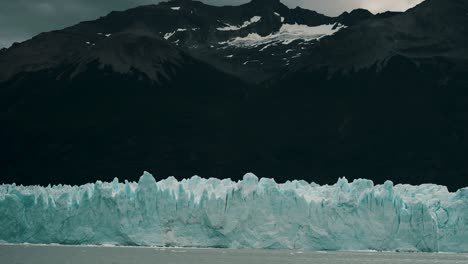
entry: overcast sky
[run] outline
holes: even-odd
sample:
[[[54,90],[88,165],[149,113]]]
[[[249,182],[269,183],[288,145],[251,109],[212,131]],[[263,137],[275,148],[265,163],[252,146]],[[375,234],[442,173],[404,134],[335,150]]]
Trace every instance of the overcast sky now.
[[[41,32],[57,29],[69,26],[84,20],[92,20],[104,15],[114,10],[123,10],[139,5],[156,3],[161,0],[0,0],[0,47],[9,47],[13,42],[25,40]],[[423,1],[424,0],[281,0],[286,4],[291,7],[299,6],[317,11],[332,16],[357,8],[365,8],[375,13],[390,10],[398,11],[405,10]],[[210,4],[223,5],[228,4],[235,5],[248,2],[250,0],[201,0]]]

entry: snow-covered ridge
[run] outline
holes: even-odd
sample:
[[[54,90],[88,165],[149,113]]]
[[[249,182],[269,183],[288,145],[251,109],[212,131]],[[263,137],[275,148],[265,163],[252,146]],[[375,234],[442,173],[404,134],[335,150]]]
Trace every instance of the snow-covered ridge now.
[[[272,179],[258,179],[254,174],[247,174],[242,181],[206,179],[195,176],[189,179],[178,181],[172,177],[158,182],[146,172],[137,183],[126,181],[122,184],[116,179],[110,183],[99,182],[80,186],[55,186],[51,187],[0,185],[0,240],[11,243],[105,244],[210,247],[285,248],[324,250],[403,250],[468,252],[468,187],[451,194],[444,186],[428,184],[419,186],[394,185],[389,181],[382,185],[374,185],[370,180],[357,180],[350,183],[343,177],[335,185],[323,186],[303,181],[294,181],[278,184]]]
[[[306,25],[296,24],[283,24],[279,30],[279,31],[266,36],[262,36],[256,33],[251,33],[244,37],[237,37],[227,41],[221,42],[218,44],[225,45],[225,44],[240,47],[258,47],[256,46],[272,43],[279,43],[287,45],[296,40],[302,40],[306,41],[319,40],[326,36],[332,35],[347,26],[341,25],[336,26],[333,24],[329,24],[312,27]]]
[[[217,28],[217,30],[224,31],[228,31],[239,30],[248,26],[252,24],[260,21],[261,20],[261,16],[255,16],[250,19],[251,20],[246,21],[241,25],[237,26],[229,25],[225,26],[227,27]]]

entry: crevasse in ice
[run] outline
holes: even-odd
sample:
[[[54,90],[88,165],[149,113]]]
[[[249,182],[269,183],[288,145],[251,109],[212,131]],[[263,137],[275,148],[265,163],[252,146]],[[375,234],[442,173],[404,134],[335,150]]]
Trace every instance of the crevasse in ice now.
[[[109,244],[167,246],[288,249],[334,250],[392,250],[468,252],[468,188],[461,189],[454,193],[449,192],[446,187],[429,184],[419,186],[395,185],[389,181],[382,185],[375,185],[369,180],[356,180],[350,183],[343,177],[333,186],[321,186],[303,181],[293,181],[278,185],[273,179],[259,178],[252,174],[245,175],[242,181],[236,182],[230,180],[204,179],[197,176],[179,182],[173,177],[158,182],[146,172],[137,183],[131,182],[119,183],[117,179],[110,183],[99,182],[80,186],[55,186],[51,187],[0,185],[0,240],[11,243]]]

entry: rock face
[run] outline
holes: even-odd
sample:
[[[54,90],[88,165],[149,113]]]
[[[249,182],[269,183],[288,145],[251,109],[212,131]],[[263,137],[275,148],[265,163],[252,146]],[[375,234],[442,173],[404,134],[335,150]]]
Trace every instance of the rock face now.
[[[57,183],[80,184],[113,177],[136,177],[144,170],[179,177],[189,177],[195,173],[208,177],[237,178],[248,170],[283,181],[296,177],[327,184],[344,175],[352,179],[363,177],[382,183],[388,179],[398,183],[420,184],[430,182],[446,185],[452,190],[467,186],[468,166],[468,107],[467,5],[466,1],[429,0],[404,13],[371,14],[364,10],[358,10],[333,18],[300,8],[290,9],[277,1],[261,0],[238,6],[214,7],[194,1],[173,1],[117,12],[61,30],[41,34],[30,40],[0,51],[0,172],[0,181],[7,183],[40,184]]]
[[[455,193],[448,192],[446,187],[435,185],[395,185],[388,181],[383,185],[375,185],[370,180],[357,180],[349,184],[344,177],[333,186],[321,186],[303,181],[294,181],[279,185],[272,179],[259,179],[253,174],[246,174],[242,181],[234,182],[230,180],[204,179],[196,176],[179,182],[173,177],[158,182],[149,174],[145,173],[138,182],[119,183],[117,179],[110,183],[87,184],[79,187],[63,186],[48,187],[4,185],[0,187],[0,240],[16,243],[108,244],[129,245],[282,249],[420,251],[431,252],[468,252],[468,189],[461,189]]]
[[[292,53],[287,55],[278,54],[275,59],[268,59],[273,52],[282,53],[293,48],[298,49],[302,46],[313,44],[317,39],[336,31],[318,31],[314,34],[304,36],[300,34],[315,27],[328,25],[331,29],[335,24],[338,30],[348,23],[346,19],[328,17],[312,11],[298,8],[290,9],[278,1],[269,0],[252,2],[241,6],[221,7],[210,6],[194,1],[181,1],[177,0],[148,6],[139,7],[121,12],[114,12],[97,20],[85,22],[65,29],[42,34],[26,42],[14,45],[0,60],[0,81],[8,79],[23,71],[32,72],[67,65],[86,64],[93,60],[99,61],[103,66],[108,65],[118,72],[128,73],[129,67],[138,70],[154,80],[158,79],[158,69],[154,70],[149,67],[157,64],[164,54],[172,59],[176,49],[183,49],[202,60],[212,63],[219,68],[227,70],[231,69],[231,73],[243,77],[248,81],[252,81],[252,76],[256,82],[269,77],[284,67],[286,63],[284,59],[292,57]],[[292,24],[298,26],[300,30],[284,36],[281,42],[271,41],[265,36],[274,34],[284,26],[290,29]],[[257,38],[257,45],[250,45],[246,48],[240,49],[236,46],[229,45],[232,39]],[[369,16],[353,16],[352,23],[373,17]],[[132,45],[146,50],[133,51]],[[267,66],[271,71],[261,70]],[[256,74],[247,74],[253,70]],[[235,67],[241,67],[246,69],[235,69]],[[158,54],[148,53],[149,50]],[[261,49],[263,53],[257,54]]]

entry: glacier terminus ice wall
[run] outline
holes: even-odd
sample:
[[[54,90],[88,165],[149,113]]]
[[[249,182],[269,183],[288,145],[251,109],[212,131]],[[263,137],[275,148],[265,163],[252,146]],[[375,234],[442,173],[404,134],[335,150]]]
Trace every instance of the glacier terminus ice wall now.
[[[343,177],[336,184],[321,186],[303,181],[294,181],[278,184],[273,179],[259,178],[252,174],[245,175],[242,181],[236,182],[230,180],[204,179],[196,176],[179,182],[173,177],[158,182],[146,172],[138,182],[120,182],[116,179],[110,183],[98,182],[81,186],[55,186],[51,187],[0,185],[0,242],[11,243],[107,244],[126,245],[247,248],[330,250],[390,250],[440,252],[468,252],[468,188],[461,189],[454,193],[449,192],[446,187],[430,184],[418,186],[396,185],[388,181],[382,185],[375,185],[369,180],[356,180],[350,183]]]

